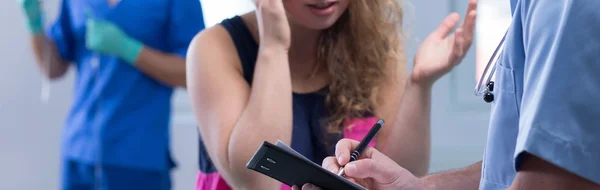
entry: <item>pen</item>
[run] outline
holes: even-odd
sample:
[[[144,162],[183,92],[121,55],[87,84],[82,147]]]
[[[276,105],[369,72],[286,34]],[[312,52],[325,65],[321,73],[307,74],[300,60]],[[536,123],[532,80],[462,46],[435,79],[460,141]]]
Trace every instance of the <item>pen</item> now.
[[[372,140],[379,130],[384,124],[384,120],[383,119],[379,119],[369,131],[356,148],[351,154],[349,163],[350,162],[357,160],[360,155],[365,148],[367,147],[368,143]],[[343,176],[344,168],[342,165],[337,175],[341,176],[342,174]]]

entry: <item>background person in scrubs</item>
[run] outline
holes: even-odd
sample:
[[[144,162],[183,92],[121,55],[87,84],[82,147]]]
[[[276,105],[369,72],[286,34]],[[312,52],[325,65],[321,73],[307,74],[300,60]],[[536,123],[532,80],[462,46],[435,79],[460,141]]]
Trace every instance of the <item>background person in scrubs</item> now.
[[[77,72],[73,104],[65,123],[62,143],[63,159],[62,189],[142,189],[146,190],[159,189],[169,189],[171,185],[169,171],[174,166],[169,153],[169,137],[170,103],[173,87],[185,86],[185,57],[189,43],[195,34],[204,28],[201,6],[198,0],[62,0],[60,14],[52,26],[45,32],[44,22],[39,0],[19,0],[27,19],[34,53],[43,74],[52,79],[57,79],[64,75],[70,66],[74,66]]]
[[[369,147],[362,155],[364,159],[347,164],[350,151],[358,145],[357,141],[344,139],[337,143],[336,156],[324,159],[323,167],[337,172],[340,165],[345,165],[345,174],[371,189],[482,189],[486,190],[509,189],[600,189],[600,100],[600,22],[600,0],[512,0],[513,20],[506,38],[506,44],[497,66],[495,93],[495,100],[492,112],[487,146],[483,161],[462,169],[430,175],[422,178],[418,178],[375,149]],[[337,162],[338,158],[347,162]]]

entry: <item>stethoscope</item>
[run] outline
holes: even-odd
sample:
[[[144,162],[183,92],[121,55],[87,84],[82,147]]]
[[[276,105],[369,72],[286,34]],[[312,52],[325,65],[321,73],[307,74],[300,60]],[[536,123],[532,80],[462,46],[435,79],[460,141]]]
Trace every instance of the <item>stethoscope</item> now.
[[[491,80],[495,72],[500,53],[501,54],[500,50],[503,49],[506,36],[508,32],[508,30],[504,35],[502,39],[489,60],[485,68],[483,73],[477,83],[475,89],[475,96],[483,96],[483,100],[488,103],[494,102],[494,92],[493,94],[494,86],[494,81]],[[483,82],[485,78],[485,83]]]

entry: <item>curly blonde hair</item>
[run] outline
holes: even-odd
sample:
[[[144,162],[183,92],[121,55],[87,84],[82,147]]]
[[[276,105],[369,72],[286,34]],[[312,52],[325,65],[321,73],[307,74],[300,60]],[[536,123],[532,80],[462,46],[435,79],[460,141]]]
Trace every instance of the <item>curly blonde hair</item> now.
[[[402,41],[402,29],[403,11],[398,0],[351,0],[348,9],[332,27],[324,31],[319,41],[317,60],[320,65],[324,65],[328,70],[330,78],[329,92],[326,97],[326,103],[329,114],[327,121],[327,132],[340,134],[344,128],[343,124],[346,119],[361,117],[368,113],[374,113],[374,109],[377,105],[380,85],[385,84],[387,75],[391,74],[390,70],[396,68],[389,68],[392,63],[404,64],[404,59]]]

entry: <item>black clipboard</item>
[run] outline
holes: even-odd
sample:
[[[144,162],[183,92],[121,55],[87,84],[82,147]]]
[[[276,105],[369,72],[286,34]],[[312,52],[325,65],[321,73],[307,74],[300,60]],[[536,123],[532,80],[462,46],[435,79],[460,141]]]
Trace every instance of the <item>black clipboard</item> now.
[[[296,185],[301,186],[307,183],[310,183],[323,189],[328,189],[361,190],[365,190],[367,189],[327,170],[309,160],[292,149],[280,141],[274,145],[265,141],[259,148],[254,155],[249,161],[246,166],[249,169],[256,171],[279,181],[290,186]]]

